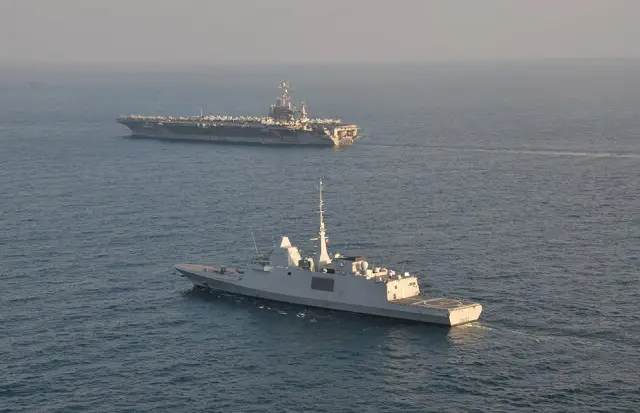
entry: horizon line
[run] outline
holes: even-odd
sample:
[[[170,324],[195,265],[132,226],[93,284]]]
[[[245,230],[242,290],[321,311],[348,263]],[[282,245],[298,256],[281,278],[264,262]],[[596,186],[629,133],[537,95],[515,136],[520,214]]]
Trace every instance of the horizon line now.
[[[414,66],[437,65],[492,64],[524,64],[529,63],[590,61],[594,62],[631,61],[640,61],[640,56],[626,56],[592,57],[556,57],[534,58],[499,59],[429,60],[409,60],[387,61],[366,60],[340,61],[292,61],[286,62],[280,61],[270,62],[248,61],[226,62],[197,62],[171,63],[124,61],[108,61],[102,62],[80,61],[39,61],[33,60],[0,62],[0,68],[63,68],[67,67],[84,68],[140,68],[177,69],[207,67],[214,68],[237,67],[281,67],[285,66],[294,67],[324,67],[328,66],[335,67],[371,65],[380,66]]]

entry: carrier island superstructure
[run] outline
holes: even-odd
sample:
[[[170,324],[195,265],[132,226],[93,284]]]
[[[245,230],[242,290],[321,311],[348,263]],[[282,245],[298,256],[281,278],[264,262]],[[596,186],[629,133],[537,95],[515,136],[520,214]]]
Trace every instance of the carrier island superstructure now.
[[[275,103],[270,106],[269,116],[247,116],[205,115],[201,112],[200,116],[179,117],[175,116],[153,116],[134,114],[120,116],[116,121],[130,128],[133,137],[141,137],[177,140],[194,140],[227,143],[276,145],[297,145],[342,146],[351,145],[358,136],[358,126],[354,124],[347,124],[338,119],[313,119],[308,117],[307,106],[302,101],[298,110],[291,101],[289,85],[284,81],[280,86],[281,92]]]
[[[407,272],[396,272],[387,268],[371,267],[362,257],[328,253],[323,215],[322,183],[320,183],[320,223],[317,252],[313,255],[304,257],[286,236],[281,236],[278,243],[269,254],[260,254],[256,247],[256,253],[247,265],[237,267],[187,264],[178,264],[173,267],[197,287],[223,291],[236,294],[308,306],[338,310],[452,326],[468,323],[478,319],[482,310],[481,304],[445,298],[427,297],[421,292],[418,279]]]

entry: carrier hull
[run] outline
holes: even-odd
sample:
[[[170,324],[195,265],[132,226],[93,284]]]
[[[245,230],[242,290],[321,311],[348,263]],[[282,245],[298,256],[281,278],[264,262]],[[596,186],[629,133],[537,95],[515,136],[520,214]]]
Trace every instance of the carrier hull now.
[[[336,146],[350,146],[356,137],[334,137],[329,134],[319,131],[303,131],[268,128],[246,127],[227,127],[223,126],[202,128],[196,125],[182,125],[150,124],[146,122],[138,122],[123,120],[117,121],[129,128],[132,137],[172,140],[199,141],[220,143],[241,144],[276,145]]]

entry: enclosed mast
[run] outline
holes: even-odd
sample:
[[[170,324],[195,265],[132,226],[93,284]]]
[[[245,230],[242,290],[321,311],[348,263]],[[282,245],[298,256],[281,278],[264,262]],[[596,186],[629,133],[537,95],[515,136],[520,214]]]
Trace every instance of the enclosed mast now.
[[[319,271],[323,269],[323,267],[331,263],[331,260],[329,256],[327,251],[326,240],[326,232],[323,215],[323,206],[322,185],[322,181],[320,181],[319,194],[320,194],[319,205],[320,222],[319,235],[319,250],[318,263],[317,267]]]

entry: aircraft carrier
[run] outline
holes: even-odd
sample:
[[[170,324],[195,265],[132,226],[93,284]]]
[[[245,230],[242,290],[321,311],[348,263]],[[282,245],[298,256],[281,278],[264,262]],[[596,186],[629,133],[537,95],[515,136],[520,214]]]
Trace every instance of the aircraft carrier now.
[[[191,140],[241,144],[284,145],[346,146],[351,144],[358,138],[358,126],[354,124],[347,124],[338,119],[313,119],[308,117],[307,107],[302,101],[298,110],[291,101],[289,85],[284,81],[280,86],[281,92],[275,103],[270,106],[269,116],[247,116],[205,115],[185,117],[167,116],[154,116],[134,114],[120,116],[116,121],[130,128],[133,137],[179,140]]]

